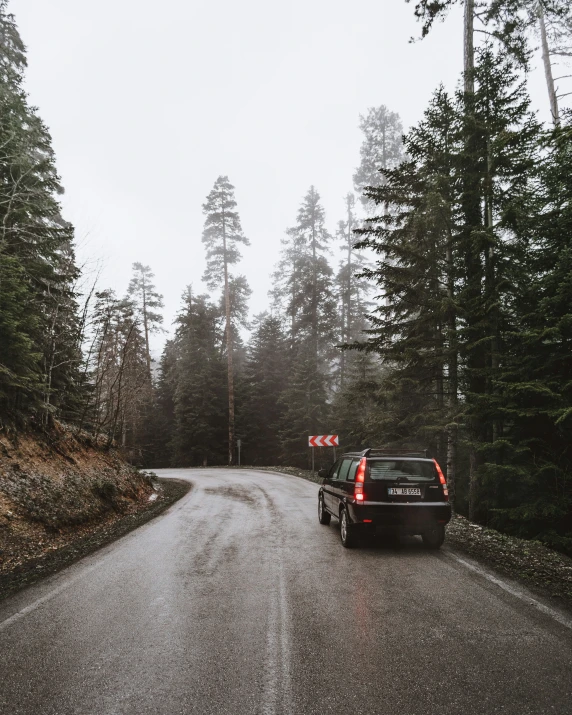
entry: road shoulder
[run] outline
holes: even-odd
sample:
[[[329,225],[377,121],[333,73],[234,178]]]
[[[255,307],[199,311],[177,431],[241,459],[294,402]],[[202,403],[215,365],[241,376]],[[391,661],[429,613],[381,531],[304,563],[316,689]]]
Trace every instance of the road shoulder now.
[[[156,490],[149,500],[138,505],[135,510],[126,515],[112,514],[102,523],[89,524],[68,532],[57,547],[49,549],[41,556],[27,560],[10,570],[0,574],[0,601],[28,586],[67,567],[82,558],[118,539],[161,514],[174,503],[187,494],[192,487],[190,482],[173,479],[159,479],[156,483]]]

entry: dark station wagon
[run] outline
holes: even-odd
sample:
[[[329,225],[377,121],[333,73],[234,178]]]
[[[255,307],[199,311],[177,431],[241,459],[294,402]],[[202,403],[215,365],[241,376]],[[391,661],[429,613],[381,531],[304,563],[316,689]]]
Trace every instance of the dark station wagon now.
[[[427,457],[425,452],[367,449],[362,452],[345,454],[335,462],[329,470],[320,470],[318,474],[323,479],[319,492],[318,513],[320,524],[329,525],[332,515],[340,520],[341,544],[348,549],[355,546],[359,536],[367,533],[384,532],[421,536],[426,547],[432,549],[440,549],[445,537],[445,526],[451,518],[451,509],[445,477],[437,461]]]

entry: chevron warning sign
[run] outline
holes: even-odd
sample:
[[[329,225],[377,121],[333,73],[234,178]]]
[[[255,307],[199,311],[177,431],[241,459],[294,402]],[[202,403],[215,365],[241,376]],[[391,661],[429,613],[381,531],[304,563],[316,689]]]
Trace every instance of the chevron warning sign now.
[[[309,436],[309,447],[335,447],[339,445],[338,435],[318,435],[316,436]]]

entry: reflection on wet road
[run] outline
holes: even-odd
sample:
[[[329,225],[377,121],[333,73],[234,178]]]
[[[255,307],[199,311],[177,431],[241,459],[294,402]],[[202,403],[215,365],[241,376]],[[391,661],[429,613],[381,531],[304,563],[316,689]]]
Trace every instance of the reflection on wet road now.
[[[337,525],[319,526],[316,513],[318,486],[294,477],[246,470],[163,470],[161,476],[189,479],[194,485],[190,493],[159,518],[58,575],[0,604],[0,712],[12,715],[201,714],[337,714],[512,713],[569,713],[572,700],[572,631],[456,561],[450,553],[427,553],[417,538],[399,546],[379,542],[355,551],[340,546]]]

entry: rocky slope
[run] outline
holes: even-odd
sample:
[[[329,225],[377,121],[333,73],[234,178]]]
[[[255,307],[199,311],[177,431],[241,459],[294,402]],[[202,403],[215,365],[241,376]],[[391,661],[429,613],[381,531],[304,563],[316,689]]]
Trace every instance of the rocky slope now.
[[[58,425],[49,433],[31,433],[10,437],[0,432],[0,575],[48,552],[59,548],[97,524],[110,523],[130,513],[137,511],[153,497],[155,491],[150,477],[139,472],[120,457],[120,453],[114,450],[108,451],[90,437],[76,434],[69,428]]]

